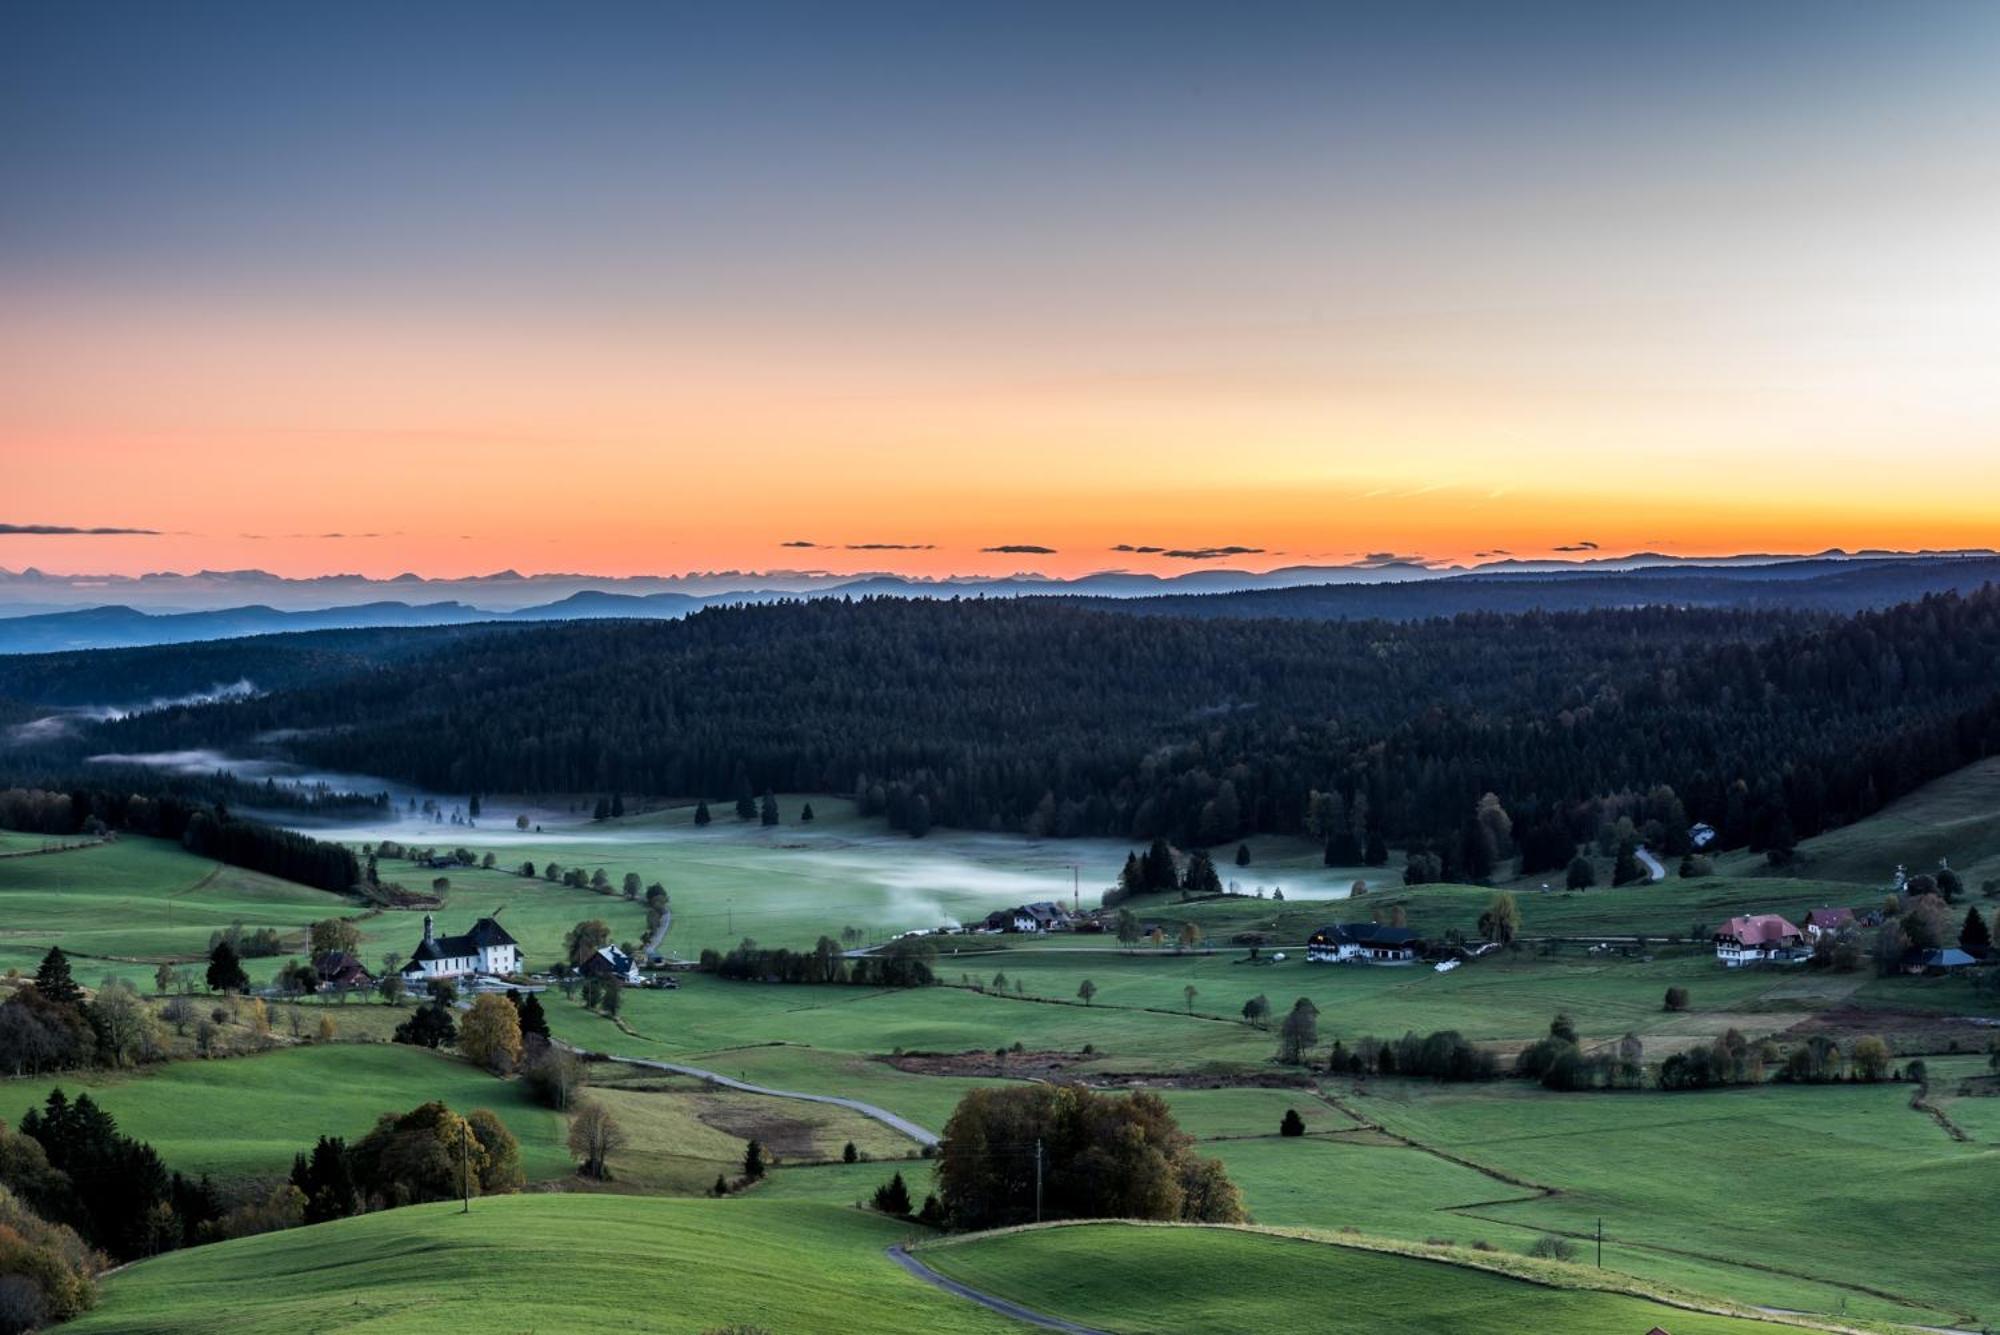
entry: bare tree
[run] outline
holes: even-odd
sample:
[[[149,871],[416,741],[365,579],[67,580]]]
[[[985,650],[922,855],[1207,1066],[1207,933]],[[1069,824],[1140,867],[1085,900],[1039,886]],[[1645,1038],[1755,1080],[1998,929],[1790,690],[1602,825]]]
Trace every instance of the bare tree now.
[[[607,1159],[627,1143],[623,1132],[609,1112],[600,1103],[586,1102],[579,1106],[572,1119],[568,1140],[569,1149],[585,1175],[597,1180],[608,1178]]]

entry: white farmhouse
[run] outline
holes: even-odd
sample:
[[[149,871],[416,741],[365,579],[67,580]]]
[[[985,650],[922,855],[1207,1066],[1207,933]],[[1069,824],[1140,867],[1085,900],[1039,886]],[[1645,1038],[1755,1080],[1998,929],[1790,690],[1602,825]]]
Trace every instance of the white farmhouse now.
[[[1790,964],[1803,962],[1811,957],[1803,932],[1779,914],[1756,915],[1733,917],[1714,933],[1713,940],[1717,959],[1727,967],[1740,967],[1747,964],[1767,963]]]

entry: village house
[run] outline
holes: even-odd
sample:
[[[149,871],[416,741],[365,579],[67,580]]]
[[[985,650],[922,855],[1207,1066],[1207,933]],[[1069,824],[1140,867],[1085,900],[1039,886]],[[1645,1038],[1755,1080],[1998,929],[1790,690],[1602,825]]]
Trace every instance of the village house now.
[[[373,986],[376,980],[355,956],[345,951],[329,951],[314,957],[312,962],[315,973],[320,980],[322,989],[331,991],[367,989]]]
[[[1731,917],[1713,936],[1716,956],[1727,968],[1760,963],[1796,964],[1809,959],[1811,954],[1801,930],[1777,913]]]
[[[994,912],[987,917],[985,925],[989,930],[1020,933],[1041,933],[1073,929],[1074,921],[1070,911],[1058,903],[1045,901]]]
[[[475,974],[511,975],[520,972],[520,955],[518,943],[493,917],[480,918],[467,933],[455,936],[435,936],[433,918],[427,914],[424,918],[423,938],[402,972],[407,982],[420,985],[442,979],[454,979]]]
[[[1414,963],[1423,950],[1424,942],[1410,929],[1369,922],[1336,925],[1319,929],[1307,940],[1307,962],[1324,963],[1360,963],[1402,965]]]
[[[606,945],[591,954],[579,967],[580,972],[588,977],[611,978],[632,985],[639,985],[643,980],[636,962],[615,946]]]
[[[1956,947],[1940,948],[1907,950],[1901,962],[1904,972],[1913,975],[1962,972],[1978,966],[1982,961],[1964,949]]]
[[[1808,939],[1816,942],[1823,936],[1837,935],[1841,929],[1856,923],[1856,917],[1853,909],[1845,908],[1824,907],[1810,910],[1803,924],[1804,931]]]

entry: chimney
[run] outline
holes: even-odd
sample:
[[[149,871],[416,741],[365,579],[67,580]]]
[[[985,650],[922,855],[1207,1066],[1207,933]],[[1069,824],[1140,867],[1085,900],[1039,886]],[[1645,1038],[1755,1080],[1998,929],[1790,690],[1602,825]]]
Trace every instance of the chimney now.
[[[433,917],[427,913],[423,920],[423,942],[428,945],[433,939]]]

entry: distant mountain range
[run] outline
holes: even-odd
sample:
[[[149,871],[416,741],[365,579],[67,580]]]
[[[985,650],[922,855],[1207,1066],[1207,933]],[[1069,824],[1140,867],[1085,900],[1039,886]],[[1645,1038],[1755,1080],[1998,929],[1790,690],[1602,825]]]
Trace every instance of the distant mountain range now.
[[[1034,574],[932,580],[893,574],[837,576],[821,572],[715,573],[652,577],[526,576],[510,571],[458,580],[345,576],[292,579],[255,571],[89,578],[0,570],[0,653],[25,653],[192,642],[289,631],[619,618],[672,619],[709,605],[765,602],[795,597],[1067,597],[1147,614],[1407,619],[1475,611],[1573,610],[1640,605],[1765,608],[1850,612],[2000,580],[2000,553],[1823,553],[1815,556],[1743,555],[1696,559],[1648,553],[1567,561],[1500,560],[1472,567],[1437,569],[1396,560],[1357,566],[1297,566],[1262,572],[1205,568],[1176,576],[1111,570],[1065,580]],[[247,603],[229,602],[231,596],[267,595]]]

